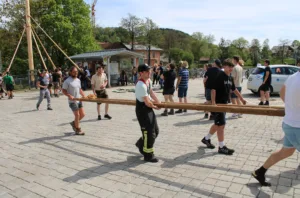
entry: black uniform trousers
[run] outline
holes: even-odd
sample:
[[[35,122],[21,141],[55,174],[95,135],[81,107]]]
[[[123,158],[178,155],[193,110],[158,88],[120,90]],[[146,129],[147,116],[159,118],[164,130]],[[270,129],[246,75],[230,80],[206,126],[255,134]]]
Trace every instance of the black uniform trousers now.
[[[139,148],[140,152],[143,153],[145,158],[151,158],[154,156],[154,152],[153,147],[156,139],[159,133],[159,129],[157,123],[156,117],[154,112],[152,108],[147,107],[144,102],[141,102],[137,100],[136,103],[136,115],[141,128],[142,133],[142,137],[138,140],[136,144]]]

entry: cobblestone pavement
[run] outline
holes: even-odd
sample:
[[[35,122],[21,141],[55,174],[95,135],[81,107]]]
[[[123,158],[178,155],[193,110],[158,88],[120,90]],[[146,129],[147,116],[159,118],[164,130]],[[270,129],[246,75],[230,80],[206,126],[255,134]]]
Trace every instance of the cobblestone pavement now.
[[[155,152],[160,161],[156,164],[144,163],[134,144],[141,134],[133,106],[110,105],[110,112],[112,120],[97,120],[96,106],[92,103],[84,103],[86,115],[82,122],[82,129],[86,132],[86,136],[74,136],[69,122],[74,118],[68,106],[66,97],[52,98],[53,111],[46,111],[46,99],[42,104],[39,111],[34,110],[39,92],[18,92],[13,100],[0,100],[0,197],[26,197],[30,198],[41,197],[73,197],[77,198],[104,197],[164,197],[266,197],[300,197],[300,185],[299,154],[295,153],[292,157],[279,163],[268,171],[267,177],[274,186],[261,188],[249,174],[256,168],[262,165],[271,152],[281,147],[283,134],[281,128],[282,117],[276,117],[245,115],[242,119],[229,120],[225,132],[225,142],[229,147],[233,147],[237,151],[231,156],[225,156],[217,154],[217,149],[211,150],[206,149],[200,142],[207,133],[213,121],[203,120],[203,112],[190,111],[184,114],[165,117],[159,116],[162,111],[157,111],[160,132],[155,145]],[[188,93],[190,102],[204,102],[202,81],[198,80],[190,80],[190,87]],[[119,98],[134,99],[134,93],[112,93],[117,88],[107,89],[111,98]],[[244,91],[245,98],[250,102],[256,104],[260,101],[254,96],[248,91]],[[283,105],[278,96],[273,96],[270,104]],[[217,144],[217,137],[213,136],[212,142]]]

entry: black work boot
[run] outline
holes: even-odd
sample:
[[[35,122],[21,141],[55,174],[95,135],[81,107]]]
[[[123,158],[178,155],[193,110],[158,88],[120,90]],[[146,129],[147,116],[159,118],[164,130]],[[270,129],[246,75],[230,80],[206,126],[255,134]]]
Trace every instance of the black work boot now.
[[[159,160],[155,157],[153,153],[148,153],[144,155],[144,159],[146,162],[157,163]]]
[[[172,109],[167,113],[170,115],[174,115],[175,114],[174,109]]]
[[[135,146],[136,144],[136,146],[139,150],[139,151],[143,156],[145,154],[143,150],[143,139],[141,138],[136,142]]]
[[[182,109],[180,109],[175,112],[176,114],[183,113]]]
[[[168,113],[166,109],[161,115],[162,116],[168,116]]]

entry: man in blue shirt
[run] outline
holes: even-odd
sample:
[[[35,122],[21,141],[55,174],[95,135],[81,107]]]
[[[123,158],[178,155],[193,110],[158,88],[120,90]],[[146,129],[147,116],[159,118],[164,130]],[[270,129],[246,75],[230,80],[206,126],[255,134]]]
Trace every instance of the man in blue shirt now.
[[[178,89],[178,94],[179,102],[182,103],[184,98],[184,103],[187,103],[187,94],[188,86],[189,76],[189,72],[187,68],[188,68],[188,63],[187,61],[183,61],[182,67],[179,73],[176,88],[176,92]],[[187,110],[185,110],[180,109],[174,113],[178,113],[187,112]]]

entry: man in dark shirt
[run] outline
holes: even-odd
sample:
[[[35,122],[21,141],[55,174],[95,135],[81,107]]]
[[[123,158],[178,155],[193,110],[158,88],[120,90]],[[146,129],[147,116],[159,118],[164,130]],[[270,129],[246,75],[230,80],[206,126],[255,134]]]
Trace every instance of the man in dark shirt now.
[[[42,71],[40,75],[39,79],[37,83],[37,87],[41,88],[40,89],[40,96],[38,102],[36,106],[37,110],[39,110],[39,107],[44,98],[45,95],[47,99],[47,110],[52,110],[51,105],[50,92],[49,92],[47,84],[45,82],[46,79],[44,78],[47,72],[48,71]]]
[[[269,105],[270,92],[269,92],[270,90],[272,74],[271,70],[269,64],[270,66],[270,62],[269,60],[265,60],[264,65],[265,65],[265,69],[263,78],[263,82],[259,89],[260,91],[261,103],[260,101],[259,105]],[[265,104],[264,102],[265,100]]]
[[[244,104],[246,104],[246,102],[238,91],[235,86],[232,77],[231,78],[230,74],[232,71],[234,66],[232,63],[231,59],[226,59],[223,64],[224,72],[220,70],[211,88],[211,97],[212,105],[221,104],[227,104],[229,100],[230,92],[231,91],[233,91],[240,99],[243,103]],[[216,147],[211,143],[211,137],[216,131],[218,136],[219,146],[218,153],[227,155],[231,155],[235,152],[233,151],[235,150],[227,148],[224,143],[224,131],[226,122],[225,117],[225,112],[215,112],[214,115],[215,122],[214,123],[210,129],[208,135],[203,138],[202,141],[208,148],[213,149]]]
[[[159,67],[159,74],[158,78],[159,78],[160,89],[163,89],[164,82],[162,81],[165,81],[161,78],[161,74],[162,76],[164,72],[162,64],[160,62]]]
[[[204,80],[203,81],[205,85],[205,96],[207,101],[206,104],[211,104],[211,91],[213,84],[214,83],[217,76],[222,66],[221,61],[218,59],[216,59],[212,67],[208,69],[204,76]],[[208,113],[205,113],[205,117],[203,118],[208,118]],[[214,119],[212,114],[211,113],[210,120],[212,120]]]
[[[174,70],[175,69],[175,65],[173,64],[171,64],[167,66],[167,71],[164,73],[163,73],[162,77],[164,81],[163,93],[165,100],[165,102],[174,102],[173,97],[175,90],[175,84],[176,74]],[[168,111],[167,107],[164,112],[161,115],[163,116],[174,115],[174,109],[171,109],[168,113]]]
[[[60,87],[60,82],[59,84],[60,80],[60,74],[58,73],[58,69],[55,69],[54,73],[52,75],[52,80],[54,88],[54,95],[55,97],[59,97],[58,91]]]

